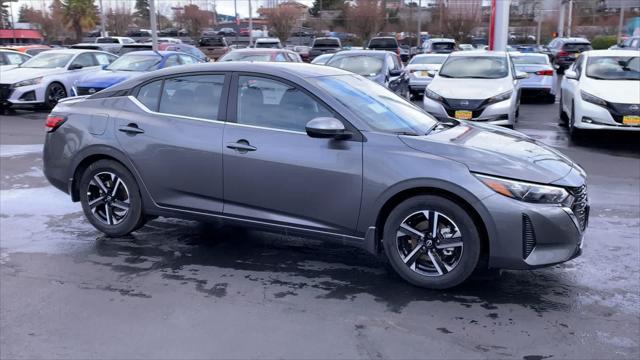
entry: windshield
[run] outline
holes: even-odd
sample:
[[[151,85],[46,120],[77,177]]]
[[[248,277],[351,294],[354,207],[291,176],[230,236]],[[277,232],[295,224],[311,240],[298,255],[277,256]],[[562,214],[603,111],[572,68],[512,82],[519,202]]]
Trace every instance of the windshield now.
[[[118,71],[148,71],[155,70],[160,63],[162,59],[162,57],[155,55],[141,55],[133,54],[120,57],[111,64],[106,68],[107,70]]]
[[[442,64],[448,58],[445,56],[416,56],[411,60],[409,64],[414,64],[412,65],[421,64]]]
[[[114,38],[98,38],[96,42],[97,43],[119,43],[118,39]]]
[[[57,53],[45,52],[40,54],[39,54],[22,64],[21,67],[30,68],[61,68],[66,66],[73,56],[73,54],[65,54]]]
[[[383,59],[379,57],[374,57],[362,55],[363,56],[336,56],[329,61],[327,65],[338,68],[355,73],[359,75],[368,76],[374,76],[380,73],[383,67]]]
[[[439,43],[432,43],[432,48],[435,50],[453,50],[455,46],[455,44],[450,42],[443,42]]]
[[[520,65],[525,64],[535,64],[544,65],[548,64],[548,57],[546,56],[512,56],[512,60],[514,64]]]
[[[398,46],[397,42],[395,39],[391,38],[379,38],[377,39],[372,39],[369,44],[369,48],[397,48]]]
[[[424,111],[380,85],[360,76],[350,75],[311,77],[309,80],[324,90],[343,105],[360,116],[369,125],[376,130],[391,133],[421,135],[427,134],[438,123],[435,119]]]
[[[317,48],[320,47],[330,47],[332,48],[339,47],[339,43],[338,40],[332,39],[324,39],[322,40],[316,40],[312,46]]]
[[[637,56],[633,57],[615,57],[590,57],[587,62],[586,73],[587,77],[603,80],[640,80],[640,57]]]
[[[459,56],[457,57],[449,57],[440,70],[439,75],[446,78],[466,78],[493,79],[504,78],[509,74],[506,57],[488,56]]]
[[[248,61],[263,62],[267,62],[271,61],[271,54],[247,53],[235,52],[231,52],[223,57],[220,61]]]
[[[255,47],[258,48],[280,48],[280,44],[277,42],[256,42]]]

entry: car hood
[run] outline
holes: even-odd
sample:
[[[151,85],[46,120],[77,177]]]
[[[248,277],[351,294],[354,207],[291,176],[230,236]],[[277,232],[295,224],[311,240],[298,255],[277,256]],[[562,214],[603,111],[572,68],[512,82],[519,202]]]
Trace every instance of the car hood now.
[[[20,81],[27,80],[43,76],[56,74],[63,73],[67,71],[65,68],[42,69],[38,68],[25,68],[17,67],[3,72],[0,81],[2,83],[8,83],[12,84]]]
[[[579,186],[575,184],[562,184],[562,180],[575,168],[582,172],[570,159],[557,151],[521,133],[487,124],[471,124],[462,122],[458,125],[446,130],[435,132],[425,136],[401,136],[402,141],[408,146],[416,150],[426,152],[465,164],[472,172],[538,183],[548,184],[553,183],[569,186]]]
[[[640,81],[630,80],[598,80],[585,77],[583,78],[580,88],[585,91],[604,100],[612,103],[635,104],[639,104],[640,94]]]
[[[405,67],[405,69],[410,70],[439,70],[442,66],[442,64],[410,64]]]
[[[87,75],[77,82],[76,86],[81,87],[88,87],[105,88],[121,82],[134,77],[144,72],[128,71],[117,71],[101,70],[99,72]]]
[[[512,79],[509,77],[498,79],[460,79],[444,78],[440,76],[436,76],[432,81],[428,88],[445,98],[476,100],[486,99],[513,89]]]

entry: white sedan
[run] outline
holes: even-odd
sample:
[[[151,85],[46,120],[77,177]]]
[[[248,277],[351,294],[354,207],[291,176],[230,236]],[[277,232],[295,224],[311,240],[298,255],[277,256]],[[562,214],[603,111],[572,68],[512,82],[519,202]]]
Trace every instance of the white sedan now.
[[[74,82],[88,73],[96,71],[115,60],[118,57],[112,54],[99,51],[67,49],[63,50],[52,50],[41,53],[28,60],[16,68],[3,71],[0,80],[0,107],[44,105],[49,108],[53,108],[59,100],[68,96]]]
[[[31,58],[30,55],[11,50],[0,50],[0,71],[5,71],[16,67]]]
[[[506,52],[486,51],[463,51],[450,54],[438,73],[429,72],[434,78],[426,88],[423,103],[425,110],[435,117],[442,119],[453,118],[476,122],[482,122],[505,126],[513,128],[519,112],[520,97],[518,81],[527,77],[526,73],[515,70],[511,58]]]
[[[565,73],[561,85],[561,93],[559,109],[561,118],[567,122],[571,136],[576,137],[582,129],[599,130],[615,130],[640,131],[640,57],[638,52],[623,50],[598,50],[584,52]]]

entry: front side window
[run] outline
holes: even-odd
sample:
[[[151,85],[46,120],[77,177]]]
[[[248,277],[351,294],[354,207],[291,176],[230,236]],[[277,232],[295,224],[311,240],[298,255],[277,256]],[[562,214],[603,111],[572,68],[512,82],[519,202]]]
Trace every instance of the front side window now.
[[[157,80],[141,87],[138,93],[137,98],[141,103],[145,105],[149,110],[153,111],[157,111],[159,102],[160,94],[162,87],[162,80]]]
[[[4,65],[18,65],[28,60],[28,57],[18,53],[4,53],[6,60],[2,60],[5,58],[1,57],[0,58],[1,64]]]
[[[449,57],[440,70],[439,75],[446,78],[461,78],[494,79],[503,78],[509,75],[509,71],[506,57],[498,56],[459,56],[455,57]]]
[[[264,78],[249,76],[239,76],[238,88],[237,123],[243,124],[278,129],[304,132],[306,124],[311,120],[318,117],[333,117],[333,115],[326,107],[304,92],[295,87],[279,81]]]
[[[345,56],[336,55],[326,64],[328,65],[358,74],[364,76],[374,76],[380,73],[384,66],[384,57],[363,55]]]
[[[90,67],[95,66],[95,60],[92,53],[84,53],[79,55],[74,59],[74,60],[71,65],[78,65],[84,68],[85,67]]]
[[[640,57],[636,56],[598,56],[596,57],[589,57],[586,66],[586,76],[592,78],[600,80],[640,80]]]
[[[323,76],[308,79],[337,100],[344,106],[360,116],[369,126],[376,130],[389,133],[423,135],[429,132],[437,123],[435,119],[424,111],[380,85],[362,77],[351,75],[338,75],[336,76]]]
[[[117,57],[106,54],[97,53],[96,55],[95,53],[95,58],[96,60],[99,65],[107,65],[113,62],[116,58]]]
[[[160,103],[159,112],[169,114],[212,120],[218,119],[218,113],[224,82],[224,75],[193,75],[191,76],[184,76],[165,80]]]
[[[177,55],[170,55],[166,60],[164,66],[164,68],[180,65],[180,63]]]

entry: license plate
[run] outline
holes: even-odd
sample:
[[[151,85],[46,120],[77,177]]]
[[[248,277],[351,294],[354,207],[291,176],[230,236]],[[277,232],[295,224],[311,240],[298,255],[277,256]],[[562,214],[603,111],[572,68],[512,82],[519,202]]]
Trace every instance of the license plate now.
[[[419,71],[419,76],[425,77],[429,76],[428,71]]]
[[[468,120],[472,119],[472,113],[471,111],[463,110],[459,110],[455,111],[455,118],[457,119],[464,120]]]
[[[628,115],[623,117],[623,124],[628,125],[640,125],[640,116],[636,115]]]

